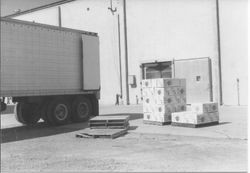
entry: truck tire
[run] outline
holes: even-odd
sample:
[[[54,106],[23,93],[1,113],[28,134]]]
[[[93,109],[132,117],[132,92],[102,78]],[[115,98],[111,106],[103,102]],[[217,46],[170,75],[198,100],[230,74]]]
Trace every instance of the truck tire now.
[[[49,102],[47,109],[47,119],[50,124],[55,125],[63,125],[68,123],[71,118],[71,110],[69,105],[67,101],[63,98],[56,98]]]
[[[91,102],[89,98],[82,96],[78,97],[77,96],[73,102],[72,107],[73,112],[72,116],[72,120],[75,122],[80,122],[88,120],[91,115],[92,115],[93,111]]]
[[[40,120],[41,116],[41,114],[39,112],[39,105],[35,104],[21,103],[17,103],[15,106],[14,113],[15,111],[15,117],[17,121],[25,125],[26,125],[30,126],[35,124]]]

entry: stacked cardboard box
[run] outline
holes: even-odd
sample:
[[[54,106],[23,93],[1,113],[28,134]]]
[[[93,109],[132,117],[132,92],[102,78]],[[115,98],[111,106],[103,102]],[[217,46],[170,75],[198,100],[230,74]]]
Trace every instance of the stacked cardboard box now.
[[[194,125],[194,127],[197,125],[208,124],[213,123],[217,123],[219,122],[219,118],[218,103],[214,103],[212,102],[210,103],[195,103],[191,104],[191,111],[187,111],[181,112],[172,113],[172,125],[184,125],[182,126],[189,125]]]
[[[185,79],[176,79],[161,78],[157,79],[151,79],[143,80],[142,83],[143,106],[144,120],[144,122],[155,122],[164,123],[171,122],[171,114],[172,112],[176,112],[185,111],[186,109],[186,83]]]

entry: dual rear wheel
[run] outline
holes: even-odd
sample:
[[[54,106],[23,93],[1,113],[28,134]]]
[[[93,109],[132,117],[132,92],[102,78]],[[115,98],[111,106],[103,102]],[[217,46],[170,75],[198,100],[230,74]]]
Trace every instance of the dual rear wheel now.
[[[69,101],[61,97],[57,97],[46,103],[41,105],[30,104],[21,102],[16,105],[15,111],[16,119],[23,124],[27,125],[31,125],[36,124],[39,120],[41,118],[47,123],[53,125],[61,125],[69,123],[72,119],[73,122],[79,122],[86,121],[92,114],[93,116],[93,107],[89,98],[87,97],[82,96],[78,96],[73,99],[72,105],[71,103],[70,105]]]
[[[22,103],[18,103],[15,107],[15,116],[17,120],[18,121],[23,124],[28,125],[33,125],[37,123],[40,119],[39,105],[35,104],[31,104],[20,102]]]

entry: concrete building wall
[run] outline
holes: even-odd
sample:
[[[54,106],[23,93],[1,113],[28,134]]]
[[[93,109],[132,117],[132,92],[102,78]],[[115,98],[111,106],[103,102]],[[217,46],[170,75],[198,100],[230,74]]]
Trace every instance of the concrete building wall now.
[[[239,96],[239,105],[247,105],[248,100],[248,55],[247,30],[248,16],[247,12],[248,4],[247,0],[220,0],[220,11],[221,45],[222,67],[222,72],[223,100],[225,105],[238,105],[238,94]],[[237,77],[239,80],[239,95],[237,89]]]
[[[136,101],[136,94],[140,99],[140,88],[141,72],[140,65],[142,61],[147,60],[159,60],[170,61],[174,59],[183,59],[205,57],[210,57],[212,63],[213,97],[217,102],[219,99],[218,62],[217,36],[216,5],[215,0],[127,0],[127,14],[129,75],[136,75],[137,88],[129,88],[130,94],[130,101],[133,105]],[[120,14],[121,24],[122,70],[123,82],[123,99],[126,100],[125,85],[125,70],[123,18],[122,4],[122,0],[114,0],[113,5],[119,9],[113,16],[108,8],[110,5],[110,0],[79,0],[61,5],[62,21],[62,26],[71,28],[98,32],[100,39],[101,91],[101,104],[114,104],[115,100],[115,94],[120,93],[119,72],[118,43],[117,14]],[[245,52],[246,47],[237,47],[234,52],[234,41],[242,42],[246,45],[244,41],[245,32],[240,32],[245,23],[243,22],[238,22],[244,14],[238,14],[243,7],[246,0],[240,0],[239,5],[237,0],[220,0],[221,22],[221,29],[223,82],[224,100],[224,104],[236,104],[237,100],[235,97],[235,79],[230,79],[239,76],[242,94],[248,91],[243,86],[247,79],[243,72],[247,70],[246,63],[247,57],[245,53],[240,53],[241,62],[234,59],[241,51]],[[49,8],[18,16],[16,19],[26,20],[55,25],[58,25],[58,7],[51,7]],[[238,71],[229,70],[230,64],[234,64]],[[237,8],[234,12],[235,15],[228,15],[234,7],[236,3]],[[236,29],[240,37],[232,36]],[[234,100],[230,102],[231,95],[234,95]],[[242,97],[242,104],[247,99]],[[232,16],[235,19],[231,20]],[[235,22],[238,23],[235,27]]]
[[[152,59],[152,61],[159,59],[164,60],[183,59],[205,57],[210,57],[212,61],[213,91],[213,97],[217,102],[219,97],[218,88],[218,68],[217,41],[216,18],[216,7],[214,1],[208,0],[153,0],[143,0],[143,4],[141,0],[128,1],[127,9],[128,19],[129,61],[130,66],[129,70],[129,74],[135,74],[138,81],[140,78],[140,60]],[[132,100],[134,100],[135,96],[139,91],[140,87],[130,89]]]

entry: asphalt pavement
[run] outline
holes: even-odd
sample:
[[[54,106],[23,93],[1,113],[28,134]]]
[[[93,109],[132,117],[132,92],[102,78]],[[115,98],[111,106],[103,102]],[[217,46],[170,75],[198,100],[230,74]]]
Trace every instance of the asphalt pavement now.
[[[1,114],[1,172],[58,172],[69,171],[73,172],[94,171],[148,171],[152,172],[162,171],[166,172],[185,171],[247,171],[247,107],[229,106],[220,107],[220,124],[212,126],[197,128],[174,127],[170,125],[160,126],[143,124],[142,119],[142,108],[139,104],[129,106],[100,106],[100,115],[130,115],[130,127],[127,134],[115,139],[94,139],[76,138],[75,134],[80,132],[88,126],[87,122],[64,125],[65,126],[52,127],[45,124],[42,121],[33,127],[27,127],[23,126],[16,121],[11,111],[6,114]]]

